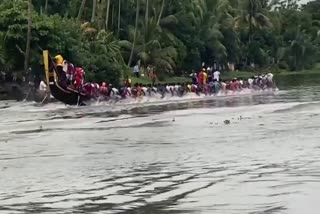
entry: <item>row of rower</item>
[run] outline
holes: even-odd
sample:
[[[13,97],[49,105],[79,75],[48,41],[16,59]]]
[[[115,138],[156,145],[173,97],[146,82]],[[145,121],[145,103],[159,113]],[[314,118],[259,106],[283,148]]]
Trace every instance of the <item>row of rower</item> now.
[[[161,97],[170,96],[182,96],[188,93],[194,93],[198,95],[202,94],[207,95],[213,95],[221,92],[226,94],[240,91],[244,88],[255,90],[263,90],[272,88],[276,88],[273,79],[273,74],[269,73],[264,75],[258,75],[245,80],[236,78],[228,81],[222,81],[220,78],[220,72],[218,71],[212,72],[205,69],[197,73],[192,72],[190,76],[192,80],[190,83],[162,84],[146,85],[138,83],[131,87],[131,80],[127,77],[123,85],[117,88],[110,84],[107,85],[105,81],[100,85],[97,83],[84,83],[85,73],[82,67],[77,67],[63,59],[62,55],[57,55],[54,60],[57,72],[58,72],[60,86],[71,87],[78,90],[94,99],[97,98],[109,99],[115,97],[120,98],[148,96],[152,96],[159,93]]]
[[[269,74],[264,76],[258,76],[250,78],[247,80],[239,79],[235,79],[228,81],[221,81],[214,80],[206,84],[181,83],[171,84],[157,84],[153,85],[149,84],[148,85],[138,84],[131,86],[129,78],[123,85],[119,87],[115,87],[111,84],[107,85],[104,81],[100,86],[98,83],[85,83],[82,87],[82,92],[91,97],[95,99],[103,99],[107,100],[111,98],[120,98],[124,99],[130,97],[137,98],[137,97],[161,95],[161,98],[168,96],[177,96],[181,97],[188,93],[193,93],[199,95],[214,95],[218,93],[231,94],[241,91],[244,89],[250,89],[256,91],[260,91],[270,89],[275,89],[276,87],[273,81],[273,74]]]

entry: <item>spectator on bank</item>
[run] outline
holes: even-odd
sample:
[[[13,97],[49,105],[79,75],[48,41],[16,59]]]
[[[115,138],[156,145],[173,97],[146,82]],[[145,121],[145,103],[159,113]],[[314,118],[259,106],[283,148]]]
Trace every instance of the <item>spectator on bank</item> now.
[[[5,71],[1,71],[1,78],[4,82],[6,79],[6,72]]]
[[[139,78],[139,66],[140,65],[136,64],[133,69],[134,75],[135,77]]]

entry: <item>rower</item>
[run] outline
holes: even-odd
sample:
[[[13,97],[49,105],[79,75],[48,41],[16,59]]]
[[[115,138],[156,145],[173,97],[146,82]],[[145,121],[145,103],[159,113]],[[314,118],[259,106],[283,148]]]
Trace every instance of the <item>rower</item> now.
[[[127,87],[131,87],[131,79],[127,76],[125,81],[124,82],[125,86]]]
[[[248,79],[248,85],[249,89],[252,89],[253,87],[254,81],[254,77],[252,77]]]
[[[108,93],[108,97],[112,97],[110,96],[113,95],[113,90],[112,92],[113,86],[112,84],[109,84],[107,89]]]
[[[67,83],[68,85],[72,85],[74,81],[75,71],[74,65],[72,63],[68,63],[67,68],[66,76],[67,78]]]
[[[217,94],[222,86],[221,86],[220,82],[215,79],[214,79],[212,87],[213,94]]]
[[[84,79],[84,71],[81,67],[77,67],[75,70],[75,84],[77,90],[78,88],[78,91],[81,87],[83,83]]]
[[[140,85],[142,92],[144,97],[145,96],[146,96],[148,92],[148,88],[141,84]]]
[[[203,85],[204,81],[204,70],[206,69],[204,69],[200,71],[198,75],[198,85],[201,86]]]
[[[98,98],[100,93],[99,94],[100,90],[100,87],[98,83],[93,83],[92,95],[93,97]]]
[[[182,97],[186,92],[186,90],[185,83],[181,83],[183,84],[178,84],[180,85],[177,91],[178,96]]]
[[[90,83],[86,83],[81,86],[82,91],[86,96],[90,97],[92,94],[92,89],[93,91],[92,84]]]
[[[223,91],[226,95],[227,93],[227,83],[223,81],[220,79],[219,82],[221,87],[222,93]]]
[[[192,72],[190,75],[190,76],[192,79],[192,84],[197,84],[197,74],[193,69]]]
[[[39,87],[39,91],[44,92],[47,90],[47,86],[45,82],[42,80],[40,83]]]
[[[59,83],[62,87],[66,87],[67,86],[66,82],[67,78],[66,79],[66,74],[63,69],[63,67],[64,61],[62,56],[60,55],[56,55],[54,59],[55,65],[59,79]]]
[[[265,76],[267,76],[267,87],[269,88],[273,88],[274,87],[273,80],[273,74],[271,73],[269,73]]]
[[[187,92],[190,92],[188,93],[192,92],[192,85],[189,83],[188,82],[187,88]]]
[[[112,92],[113,96],[116,96],[114,97],[119,96],[119,90],[117,88],[113,87],[112,88]]]
[[[104,95],[102,96],[107,96],[108,94],[108,90],[106,86],[106,84],[107,83],[103,82],[100,88],[100,94]]]

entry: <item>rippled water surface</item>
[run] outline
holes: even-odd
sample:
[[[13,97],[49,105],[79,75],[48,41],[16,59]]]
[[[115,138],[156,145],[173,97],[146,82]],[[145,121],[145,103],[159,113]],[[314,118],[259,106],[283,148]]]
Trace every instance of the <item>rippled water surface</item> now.
[[[68,107],[61,104],[51,104],[41,107],[31,103],[0,102],[0,213],[154,213],[218,213],[239,214],[286,213],[290,214],[319,213],[320,207],[320,87],[298,87],[271,94],[242,95],[230,97],[206,98],[184,102],[180,100],[169,100],[164,103],[130,103],[119,105],[96,105],[82,108]],[[231,124],[224,124],[227,119]]]

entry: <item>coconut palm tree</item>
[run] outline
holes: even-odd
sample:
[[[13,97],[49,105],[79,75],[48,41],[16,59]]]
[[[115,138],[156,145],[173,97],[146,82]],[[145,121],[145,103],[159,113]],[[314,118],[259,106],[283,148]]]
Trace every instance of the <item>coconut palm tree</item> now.
[[[130,55],[128,63],[128,66],[130,66],[132,62],[134,52],[135,48],[136,41],[138,29],[139,16],[140,8],[140,0],[136,0],[137,4],[136,8],[136,12],[135,25],[134,32],[133,41]]]
[[[246,30],[245,30],[247,35],[247,39],[245,43],[246,54],[245,59],[245,65],[248,65],[252,59],[249,59],[251,54],[250,53],[250,49],[256,49],[253,47],[251,47],[253,37],[257,29],[267,28],[271,28],[273,26],[271,21],[270,18],[265,14],[268,14],[268,8],[267,10],[268,4],[266,7],[262,1],[258,0],[245,0],[239,5],[239,9],[238,11],[239,15],[236,19],[236,24],[239,30],[248,29]]]
[[[270,20],[263,12],[261,1],[257,0],[248,0],[246,5],[247,9],[246,11],[247,13],[245,17],[246,20],[249,25],[249,39],[252,35],[254,26],[255,28],[272,27],[272,24]]]
[[[205,45],[210,51],[216,60],[221,60],[227,56],[226,48],[222,42],[223,40],[223,35],[221,31],[221,25],[222,19],[228,10],[229,4],[227,0],[193,0],[193,22],[196,28],[197,36],[203,40],[206,45]],[[214,59],[210,59],[211,62]]]
[[[141,28],[136,32],[136,39],[134,49],[131,49],[132,57],[135,56],[139,61],[140,59],[141,64],[145,67],[150,64],[154,66],[158,70],[165,71],[170,72],[168,71],[173,71],[176,65],[175,60],[177,56],[177,50],[172,46],[162,47],[161,42],[164,33],[161,28],[158,24],[158,17],[152,17],[148,20],[147,24],[143,24]],[[120,43],[124,50],[128,51],[133,46],[133,42],[127,41],[121,41]],[[129,33],[135,35],[135,29],[131,29]]]
[[[30,52],[31,36],[32,36],[31,33],[32,18],[31,16],[32,8],[32,4],[31,0],[28,0],[28,16],[27,33],[27,39],[25,55],[24,66],[24,71],[27,73],[29,69],[29,64]]]
[[[77,19],[80,20],[82,16],[82,14],[84,10],[86,2],[86,0],[82,0],[81,3],[78,13]]]
[[[108,29],[109,20],[110,6],[110,0],[107,0],[107,8],[106,12],[105,27],[107,31]]]
[[[117,32],[119,36],[120,31],[121,17],[121,0],[118,0],[118,17],[117,28]]]
[[[45,13],[47,13],[48,7],[48,0],[46,0],[45,3],[45,7],[44,10],[45,8]]]
[[[92,13],[91,18],[91,22],[94,22],[95,21],[96,13],[97,4],[97,0],[93,0]]]

